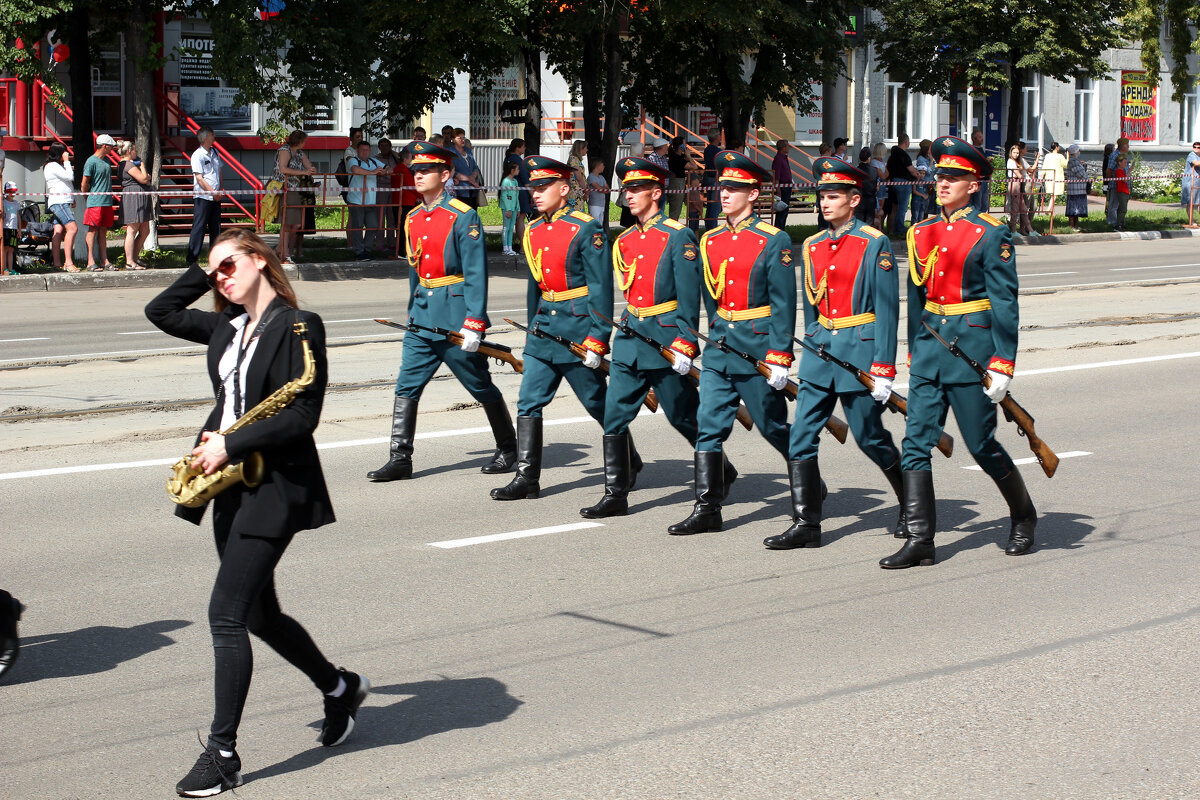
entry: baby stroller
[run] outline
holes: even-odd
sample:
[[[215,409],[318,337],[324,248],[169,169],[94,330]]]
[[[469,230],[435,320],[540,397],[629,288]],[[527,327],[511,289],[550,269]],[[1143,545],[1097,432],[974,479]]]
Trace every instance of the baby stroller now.
[[[51,258],[50,245],[53,234],[53,222],[42,222],[43,211],[41,203],[34,201],[24,201],[19,214],[22,224],[22,228],[15,252],[15,266],[18,271],[22,271],[49,263]]]

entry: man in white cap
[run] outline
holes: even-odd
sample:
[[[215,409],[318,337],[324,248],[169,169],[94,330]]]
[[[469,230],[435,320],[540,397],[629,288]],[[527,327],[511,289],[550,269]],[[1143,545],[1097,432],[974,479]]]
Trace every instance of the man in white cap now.
[[[85,239],[87,247],[87,266],[89,270],[96,271],[117,269],[107,261],[107,233],[114,225],[114,203],[111,184],[112,165],[109,161],[110,154],[116,146],[116,142],[108,133],[97,136],[95,153],[85,162],[81,187],[82,192],[87,193],[83,224],[88,228]],[[97,250],[102,263],[96,264]]]
[[[667,154],[669,143],[666,139],[660,137],[653,140],[652,145],[653,151],[645,156],[648,161],[655,165],[664,169],[669,169]]]

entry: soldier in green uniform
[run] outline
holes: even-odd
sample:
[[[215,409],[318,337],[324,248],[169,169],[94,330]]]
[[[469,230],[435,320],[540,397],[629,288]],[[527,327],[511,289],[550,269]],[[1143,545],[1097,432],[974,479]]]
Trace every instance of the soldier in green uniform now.
[[[796,316],[796,284],[789,235],[759,218],[752,212],[763,182],[771,180],[771,174],[740,152],[722,151],[716,155],[720,200],[726,223],[704,233],[700,245],[709,337],[724,340],[732,347],[770,365],[771,377],[763,378],[753,364],[710,345],[703,352],[695,462],[695,505],[690,517],[668,528],[670,534],[683,535],[722,529],[721,504],[726,495],[723,444],[732,431],[740,400],[744,402],[758,430],[784,458],[788,457],[789,443],[786,401],[783,392],[793,360],[793,334]]]
[[[488,283],[482,226],[476,210],[449,195],[444,188],[453,171],[453,152],[421,140],[407,145],[415,184],[424,201],[410,212],[404,222],[406,250],[410,267],[407,311],[409,319],[417,324],[461,331],[463,345],[453,345],[440,335],[411,329],[403,339],[402,362],[396,385],[389,457],[385,465],[367,474],[371,480],[379,482],[410,478],[418,402],[425,386],[444,362],[473,397],[482,404],[496,441],[496,453],[481,471],[489,475],[511,471],[516,460],[516,436],[508,409],[500,391],[493,383],[486,359],[476,352],[489,323],[486,310]]]
[[[694,447],[697,436],[698,388],[686,378],[699,351],[693,330],[699,329],[700,279],[698,242],[695,234],[685,225],[661,214],[661,203],[670,172],[640,157],[623,158],[615,170],[625,189],[630,211],[639,221],[617,237],[611,249],[617,285],[628,302],[621,322],[674,353],[674,364],[667,361],[658,349],[619,329],[614,334],[611,368],[604,417],[605,494],[596,505],[580,510],[586,519],[624,515],[628,509],[627,495],[631,484],[629,425],[638,414],[644,397],[652,387],[669,422]],[[729,466],[727,484],[737,475]]]
[[[902,492],[900,454],[881,419],[894,379],[899,297],[898,281],[889,238],[854,217],[867,173],[839,159],[824,156],[813,163],[822,213],[829,227],[806,240],[802,248],[803,266],[805,341],[872,375],[876,389],[869,393],[852,373],[809,352],[802,353],[795,417],[792,423],[788,464],[793,524],[783,533],[763,540],[769,549],[817,547],[821,545],[822,488],[818,464],[819,435],[839,399],[861,452],[882,469],[899,502]],[[902,518],[896,535],[903,536]]]
[[[612,278],[609,269],[609,247],[599,221],[567,204],[571,168],[545,156],[529,156],[531,198],[539,216],[526,226],[523,245],[530,272],[527,301],[529,325],[582,345],[587,352],[585,361],[555,342],[528,334],[524,351],[524,370],[518,400],[517,437],[517,471],[509,485],[491,490],[491,496],[499,501],[539,497],[542,454],[542,409],[551,402],[562,380],[566,379],[590,416],[603,423],[606,383],[600,367],[607,350],[611,327],[592,312],[611,316],[613,304]]]
[[[910,536],[899,552],[879,562],[882,568],[892,569],[934,564],[935,505],[930,456],[952,408],[966,446],[984,472],[995,481],[1010,509],[1011,525],[1006,554],[1022,555],[1032,547],[1037,515],[1022,478],[1005,449],[994,439],[997,417],[995,406],[1006,394],[1014,372],[1019,325],[1018,284],[1010,230],[997,219],[969,205],[969,197],[990,174],[992,166],[984,154],[964,140],[940,136],[933,145],[938,196],[943,213],[912,226],[907,233],[911,283],[908,288],[908,327],[910,382],[906,435],[902,444],[904,512]],[[971,366],[954,356],[924,328],[926,322],[948,341],[957,340],[959,347],[976,362],[986,365],[992,383],[984,390]]]

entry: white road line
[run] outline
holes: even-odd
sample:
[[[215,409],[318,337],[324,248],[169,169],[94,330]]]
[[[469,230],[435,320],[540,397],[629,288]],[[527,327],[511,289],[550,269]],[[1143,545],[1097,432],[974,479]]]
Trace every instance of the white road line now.
[[[1031,291],[1042,292],[1050,290],[1069,289],[1077,289],[1083,287],[1114,287],[1124,285],[1145,285],[1146,281],[1150,280],[1173,281],[1195,281],[1198,276],[1176,276],[1157,279],[1150,278],[1121,281],[1112,281],[1098,280],[1090,282],[1080,282],[1072,284],[1065,284],[1046,286],[1037,286],[1025,287]]]
[[[0,474],[0,480],[41,477],[46,476],[167,465],[173,464],[178,459],[159,459],[155,460],[32,470]],[[1200,357],[1200,352],[1184,353],[1030,370],[1021,370],[1016,373],[1018,377],[1100,368]],[[418,440],[490,433],[490,427],[473,427],[420,433],[415,436]],[[377,445],[389,441],[387,437],[372,438],[317,444],[318,450]],[[569,425],[594,421],[589,415],[544,421],[545,426]],[[1060,454],[1060,458],[1086,454],[1087,453]],[[638,416],[651,414],[643,407]],[[905,389],[907,385],[897,384],[896,389]]]
[[[1200,264],[1175,264],[1173,265],[1141,266],[1142,267],[1111,268],[1107,271],[1135,271],[1176,268],[1200,266]]]
[[[120,356],[165,352],[183,352],[202,351],[206,350],[207,346],[180,346],[176,347],[132,350],[122,351],[110,351],[76,354],[33,356],[16,359],[8,359],[0,360],[0,364],[35,361],[46,359],[77,358],[89,357]]]
[[[327,320],[323,320],[325,325],[333,324],[346,323],[369,322],[373,322],[375,318],[357,318],[355,319]]]
[[[1083,451],[1071,451],[1058,454],[1059,460],[1063,459],[1077,457],[1092,455],[1094,453]],[[1036,457],[1027,457],[1029,458],[1013,459],[1014,465],[1022,465],[1038,463]],[[971,466],[964,466],[963,469],[969,470],[982,471],[981,467],[976,464]]]
[[[22,338],[0,339],[0,343],[13,342],[24,342],[28,341],[49,340],[50,337],[29,337],[27,338]]]
[[[496,534],[430,543],[428,545],[445,549],[451,549],[479,544],[565,532],[598,527],[603,527],[603,523],[591,522],[581,522],[562,525]]]
[[[163,333],[158,330],[149,330],[147,331],[119,332],[115,335],[145,335],[150,334]]]
[[[1020,273],[1019,278],[1045,277],[1050,276],[1069,275],[1078,274],[1077,272],[1071,271],[1066,271],[1062,272],[1034,273]]]

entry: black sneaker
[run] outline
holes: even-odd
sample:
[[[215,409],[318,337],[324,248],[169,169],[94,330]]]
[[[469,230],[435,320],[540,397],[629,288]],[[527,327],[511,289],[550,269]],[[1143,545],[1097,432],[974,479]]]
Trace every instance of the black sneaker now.
[[[242,784],[241,767],[240,759],[235,751],[230,758],[223,757],[217,748],[210,745],[203,752],[192,769],[176,786],[177,794],[183,797],[207,797],[219,794]]]
[[[325,719],[317,740],[323,745],[329,747],[340,745],[347,739],[354,728],[357,711],[369,692],[371,682],[366,678],[339,668],[339,673],[347,685],[344,691],[339,697],[324,696]]]
[[[5,592],[0,592],[0,602],[5,602],[7,607],[0,609],[0,680],[8,672],[18,658],[19,652],[19,641],[17,629],[17,623],[20,619],[24,608],[22,604]]]

